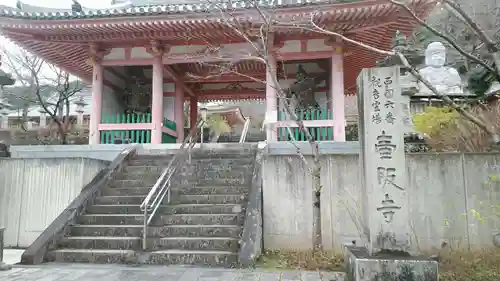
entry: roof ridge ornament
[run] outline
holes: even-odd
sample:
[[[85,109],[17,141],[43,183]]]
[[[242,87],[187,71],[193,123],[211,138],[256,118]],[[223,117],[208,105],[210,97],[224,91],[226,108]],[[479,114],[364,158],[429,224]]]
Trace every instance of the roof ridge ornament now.
[[[73,4],[72,3],[71,8],[72,12],[76,12],[79,13],[83,12],[83,9],[80,3],[76,0],[72,0]]]
[[[22,11],[23,9],[24,3],[19,0],[16,2],[16,8]]]

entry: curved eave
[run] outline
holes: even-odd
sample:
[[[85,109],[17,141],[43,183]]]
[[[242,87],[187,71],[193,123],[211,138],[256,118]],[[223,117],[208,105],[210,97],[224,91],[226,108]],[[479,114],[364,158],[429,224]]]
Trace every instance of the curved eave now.
[[[142,34],[154,36],[148,40],[163,40],[173,42],[186,35],[212,39],[219,42],[225,39],[234,41],[238,35],[226,27],[220,18],[200,13],[190,13],[183,15],[156,15],[137,17],[112,17],[104,19],[33,20],[0,17],[0,32],[20,46],[33,53],[79,77],[87,79],[91,76],[92,67],[88,62],[89,52],[88,43],[93,42],[104,42],[112,45],[125,40],[123,36]],[[397,7],[386,0],[370,0],[352,3],[313,5],[282,9],[278,11],[281,18],[309,18],[311,12],[321,7],[322,12],[318,14],[318,22],[336,30],[341,30],[350,38],[384,50],[389,50],[396,30],[402,31],[408,35],[414,30],[418,23]],[[382,59],[383,55],[352,45],[347,45],[348,52],[344,54],[344,67],[346,94],[354,94],[356,77],[362,68],[374,67],[376,61]],[[419,17],[424,18],[435,5],[435,0],[412,0],[410,5]],[[278,30],[275,35],[285,38],[290,35],[308,36],[304,30]],[[247,11],[240,15],[248,20],[253,16]],[[107,37],[118,34],[114,41]],[[380,25],[380,21],[385,21],[386,25]]]

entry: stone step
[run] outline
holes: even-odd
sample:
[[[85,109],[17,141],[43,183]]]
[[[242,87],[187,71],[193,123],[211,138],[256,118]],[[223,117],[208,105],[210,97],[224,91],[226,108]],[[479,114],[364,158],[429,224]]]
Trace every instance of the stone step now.
[[[221,250],[235,252],[239,249],[239,238],[231,237],[165,237],[163,238],[151,238],[147,240],[147,249],[155,251],[162,250],[178,249],[187,250]]]
[[[216,214],[227,213],[225,214],[234,213],[239,213],[243,211],[241,204],[183,204],[179,205],[161,205],[157,213],[162,214],[176,214],[197,213]],[[87,209],[87,213],[92,214],[142,214],[139,203],[136,205],[92,205]]]
[[[234,252],[230,251],[200,250],[163,250],[161,251],[156,251],[150,252],[146,255],[147,259],[145,259],[147,264],[183,264],[187,265],[210,266],[218,266],[235,267],[238,261],[238,254]]]
[[[130,159],[129,158],[127,165],[130,166],[158,166],[158,164],[164,165],[166,166],[171,161],[172,157],[173,156],[136,156]]]
[[[123,174],[121,173],[128,174],[161,174],[164,170],[167,167],[159,166],[144,165],[140,166],[141,165],[131,166],[129,166],[131,165],[123,167],[123,168],[119,174]]]
[[[142,245],[142,241],[141,237],[113,236],[71,236],[69,237],[65,237],[57,244],[61,248],[86,249],[107,249],[118,250],[137,249],[141,249]]]
[[[195,176],[179,177],[172,182],[173,185],[194,186],[221,186],[242,185],[249,184],[251,179],[250,176],[245,175],[245,176],[229,178],[199,178]],[[144,178],[142,179],[120,179],[114,180],[109,184],[108,188],[141,188],[152,187],[157,183],[158,178]]]
[[[174,182],[174,184],[186,185],[197,186],[222,186],[241,185],[245,185],[250,184],[251,179],[250,175],[246,175],[231,177],[220,178],[216,176],[212,178],[206,177],[201,178],[194,175],[190,176],[184,177],[178,177]]]
[[[180,178],[191,179],[195,180],[199,178],[204,179],[232,178],[250,177],[252,172],[252,167],[243,166],[233,169],[215,170],[217,169],[209,170],[197,170],[194,168],[187,168],[180,171],[176,173],[176,177]],[[153,172],[147,170],[144,172],[121,172],[116,175],[114,179],[117,180],[148,180],[152,182],[156,180],[162,175],[163,171]]]
[[[240,156],[236,154],[234,157],[214,158],[198,158],[192,157],[189,163],[188,159],[182,164],[185,166],[202,166],[211,163],[212,165],[229,166],[249,165],[253,164],[254,160],[254,155],[244,155]],[[156,157],[154,158],[144,158],[130,159],[127,166],[146,166],[167,167],[171,159],[167,158]]]
[[[139,187],[119,188],[113,188],[109,187],[102,190],[102,196],[121,196],[136,195],[147,196],[147,195],[150,191],[152,187],[153,186],[150,186],[146,187]]]
[[[224,195],[183,195],[173,196],[171,203],[174,204],[243,204],[247,196],[243,194],[226,194]]]
[[[185,164],[182,169],[183,171],[192,173],[197,172],[219,172],[224,173],[234,171],[244,171],[248,172],[253,166],[253,161],[247,164],[234,166],[230,166],[222,164],[214,164],[210,162],[194,165]],[[159,175],[163,172],[166,167],[162,166],[146,166],[125,166],[120,174],[146,174]]]
[[[241,185],[216,186],[193,186],[189,185],[187,186],[173,186],[171,190],[172,192],[172,196],[181,195],[215,195],[220,194],[218,195],[233,194],[243,194],[247,193],[249,188],[247,186]]]
[[[232,266],[236,264],[237,260],[237,254],[229,251],[177,250],[166,250],[140,253],[132,250],[73,249],[58,249],[49,253],[48,257],[49,261],[62,262],[97,263],[107,264],[114,263],[137,264],[188,264],[192,265],[221,266]]]
[[[129,196],[100,196],[95,198],[94,203],[94,204],[99,205],[119,205],[123,204],[128,205],[132,204],[137,205],[143,204],[142,203],[146,197],[146,195],[142,196],[143,195],[131,195]],[[166,202],[166,200],[163,201]]]
[[[153,237],[147,239],[147,251],[153,251],[174,249],[193,250],[223,250],[236,252],[239,247],[239,239],[234,237],[169,237],[159,238]],[[142,246],[142,237],[127,237],[103,236],[99,237],[93,236],[73,236],[73,237],[64,237],[58,245],[60,248],[85,249],[96,249],[129,250],[139,250]]]
[[[182,195],[172,196],[170,204],[243,204],[246,198],[246,194],[230,194],[193,195],[189,195],[186,194]],[[135,195],[137,196],[102,196],[96,197],[94,204],[99,205],[115,205],[119,204],[134,205],[140,205],[145,200],[146,196]],[[163,201],[165,205],[167,202],[167,197],[165,197]]]
[[[147,178],[149,177],[146,177],[142,179],[128,180],[118,179],[114,180],[109,184],[109,188],[132,188],[149,187],[149,188],[153,187],[156,182],[157,182],[158,178],[153,177]]]
[[[190,194],[194,195],[199,194],[197,195],[224,194],[243,194],[248,192],[248,187],[243,185],[216,186],[200,186],[186,185],[184,186],[173,186],[171,189],[173,195]],[[146,187],[135,187],[119,188],[115,188],[109,187],[102,190],[102,196],[117,196],[140,195],[147,196],[153,186],[148,186]]]
[[[233,158],[252,158],[255,154],[255,149],[226,149],[222,150],[216,149],[217,150],[202,149],[200,150],[196,149],[191,150],[191,155],[192,159],[215,159],[220,158],[218,159]]]
[[[133,250],[105,249],[60,249],[49,252],[47,256],[48,261],[61,262],[95,263],[109,264],[118,263],[132,263],[135,259],[135,253]]]
[[[148,237],[156,237],[160,238],[165,237],[239,237],[241,230],[241,226],[237,225],[168,225],[166,226],[149,226],[147,231]],[[70,229],[71,236],[110,236],[133,237],[142,237],[143,230],[143,226],[139,225],[73,225]]]
[[[141,181],[147,182],[148,184],[156,182],[158,180],[162,173],[126,173],[122,172],[117,174],[114,177],[114,181],[130,180]],[[111,183],[110,186],[115,186],[114,183]]]
[[[243,221],[243,215],[232,213],[234,214],[183,214],[161,215],[155,215],[150,224],[151,226],[172,225],[236,225]],[[143,225],[144,219],[144,215],[134,214],[85,214],[77,218],[76,223],[85,225],[89,224],[106,225],[132,225],[136,224]]]

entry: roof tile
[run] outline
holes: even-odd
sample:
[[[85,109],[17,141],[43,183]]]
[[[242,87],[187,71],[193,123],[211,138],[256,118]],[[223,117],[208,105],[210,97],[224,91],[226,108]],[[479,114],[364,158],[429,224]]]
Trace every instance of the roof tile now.
[[[83,8],[83,12],[74,12],[70,10],[52,9],[22,4],[21,9],[0,5],[0,17],[9,18],[40,20],[56,20],[79,19],[104,18],[127,16],[143,16],[163,14],[173,14],[199,12],[208,12],[215,9],[216,3],[192,3],[170,4],[147,4],[147,2],[140,5],[131,4],[117,8],[102,9],[100,10]],[[278,8],[309,5],[334,3],[337,2],[355,2],[356,0],[347,1],[345,0],[260,0],[258,4],[262,7],[271,7]],[[222,7],[228,9],[241,9],[250,8],[249,2],[244,1],[237,1],[231,2],[231,8],[226,4],[230,3],[221,1]],[[156,3],[159,1],[151,1]]]

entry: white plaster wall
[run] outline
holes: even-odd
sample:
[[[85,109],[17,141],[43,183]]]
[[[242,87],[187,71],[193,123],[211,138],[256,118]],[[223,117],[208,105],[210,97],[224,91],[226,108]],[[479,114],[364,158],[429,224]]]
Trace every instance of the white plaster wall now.
[[[122,102],[118,97],[118,94],[112,89],[106,86],[103,87],[102,104],[102,116],[106,115],[113,114],[123,113],[125,107]],[[125,87],[125,81],[108,71],[104,67],[104,79],[113,83],[115,86],[123,88]]]
[[[6,247],[29,247],[45,229],[67,206],[80,192],[83,187],[92,180],[95,175],[102,169],[106,167],[107,162],[96,160],[80,158],[48,158],[44,159],[0,159],[0,215],[0,226],[6,227],[4,241]]]
[[[123,112],[125,108],[121,101],[118,98],[115,92],[111,89],[107,87],[104,87],[102,99],[102,116],[112,114],[124,113]]]
[[[488,181],[489,175],[498,173],[495,169],[500,161],[500,154],[425,154],[407,154],[406,161],[408,184],[406,189],[409,193],[408,199],[413,245],[419,251],[430,251],[439,247],[443,241],[447,241],[453,248],[493,248],[493,235],[500,233],[500,217],[498,217],[498,205],[500,201],[500,182]],[[264,246],[268,249],[310,249],[312,245],[312,193],[310,175],[300,159],[296,156],[267,156],[263,163]],[[322,156],[321,163],[322,198],[321,205],[323,245],[327,249],[341,250],[343,244],[359,240],[360,192],[358,154],[334,154]],[[311,163],[311,159],[306,160]]]
[[[163,97],[163,106],[164,112],[163,110],[164,117],[172,121],[174,121],[175,115],[175,97]]]
[[[164,118],[166,118],[172,121],[174,121],[175,117],[175,98],[176,100],[175,93],[176,89],[174,88],[176,87],[175,83],[164,83],[163,86],[163,91],[166,93],[170,93],[175,96],[173,96],[163,97],[163,114]]]

